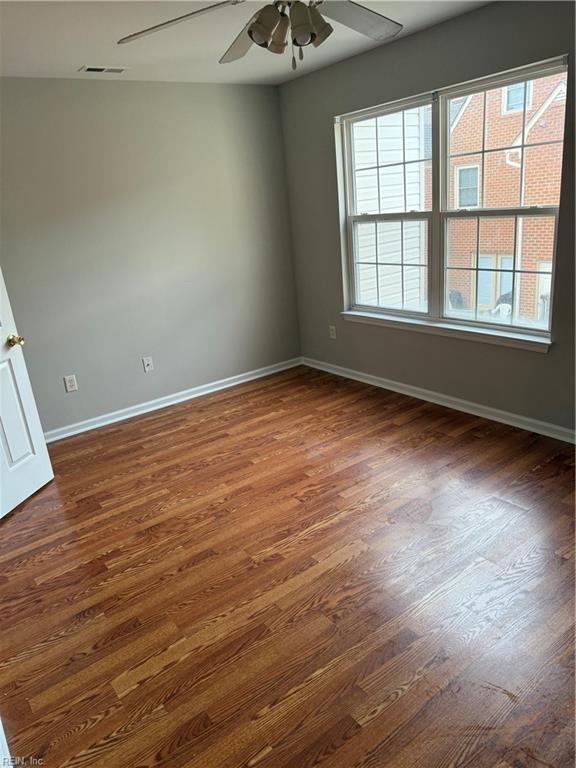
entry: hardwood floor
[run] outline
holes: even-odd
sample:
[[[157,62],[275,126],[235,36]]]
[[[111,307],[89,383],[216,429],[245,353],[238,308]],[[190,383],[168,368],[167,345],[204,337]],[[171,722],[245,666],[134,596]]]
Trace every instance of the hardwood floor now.
[[[566,768],[573,766],[573,449],[567,444],[302,367],[51,445],[56,480],[0,523],[1,596],[0,711],[13,755],[42,758],[45,766],[252,768],[450,768]]]

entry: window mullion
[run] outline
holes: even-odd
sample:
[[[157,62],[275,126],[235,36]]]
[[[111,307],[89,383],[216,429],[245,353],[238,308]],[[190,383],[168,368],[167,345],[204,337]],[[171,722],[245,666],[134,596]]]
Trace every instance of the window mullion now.
[[[397,221],[401,219],[406,221],[415,220],[431,220],[432,216],[432,211],[415,211],[405,212],[399,211],[399,212],[364,214],[353,215],[349,216],[350,222],[389,221]]]
[[[516,282],[517,260],[518,242],[519,244],[518,232],[520,221],[518,215],[514,219],[513,253],[512,268],[512,286],[511,309],[511,323],[514,324],[514,319],[516,307],[516,298],[517,286]],[[520,244],[521,242],[521,236],[520,238]]]
[[[340,125],[339,138],[343,164],[341,171],[344,182],[344,193],[342,201],[344,207],[347,278],[344,287],[344,296],[345,306],[350,307],[356,302],[357,288],[355,261],[355,241],[354,230],[351,216],[355,211],[355,182],[353,166],[352,135],[353,128],[351,123],[343,122]]]
[[[499,217],[527,216],[534,217],[538,216],[547,217],[556,217],[560,207],[552,205],[546,206],[509,207],[485,209],[474,207],[442,211],[443,216],[450,219],[475,218],[478,216],[482,218]]]
[[[486,143],[486,132],[487,110],[487,98],[486,91],[483,92],[483,100],[482,119],[483,123],[482,128],[482,138],[481,161],[481,184],[480,207],[485,207],[485,187],[486,189],[485,180],[485,165]]]
[[[523,108],[521,140],[520,157],[519,201],[521,206],[524,206],[525,162],[526,155],[525,150],[525,144],[527,140],[526,128],[527,124],[527,97],[526,99],[528,83],[524,83]]]
[[[476,249],[475,268],[474,272],[475,276],[474,295],[475,295],[474,310],[474,318],[476,322],[478,319],[478,306],[479,290],[480,248],[480,218],[476,218]]]
[[[428,299],[429,315],[437,320],[442,314],[443,268],[443,239],[441,215],[441,199],[443,192],[444,179],[442,175],[443,155],[443,147],[445,143],[444,118],[444,106],[443,101],[436,94],[432,103],[432,210],[431,225],[429,229],[429,259],[428,278],[429,294]]]

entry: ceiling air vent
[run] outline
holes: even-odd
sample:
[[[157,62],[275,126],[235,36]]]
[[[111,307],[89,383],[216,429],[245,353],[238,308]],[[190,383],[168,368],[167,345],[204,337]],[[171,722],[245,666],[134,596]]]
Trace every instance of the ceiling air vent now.
[[[125,68],[121,67],[101,66],[94,66],[84,65],[78,70],[81,72],[101,74],[122,74],[125,72]]]

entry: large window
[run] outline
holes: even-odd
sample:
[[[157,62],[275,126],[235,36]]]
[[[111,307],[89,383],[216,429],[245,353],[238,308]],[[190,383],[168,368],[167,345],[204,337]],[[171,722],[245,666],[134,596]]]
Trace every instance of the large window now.
[[[346,309],[355,315],[430,326],[474,330],[503,336],[549,338],[556,234],[560,189],[566,93],[566,68],[558,61],[339,118],[338,123],[343,152],[341,174],[347,269]]]

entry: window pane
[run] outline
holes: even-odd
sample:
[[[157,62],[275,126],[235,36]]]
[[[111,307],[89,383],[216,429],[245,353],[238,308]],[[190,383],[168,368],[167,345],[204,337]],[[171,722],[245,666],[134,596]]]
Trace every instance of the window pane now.
[[[494,300],[494,295],[496,290],[495,285],[495,276],[493,272],[480,269],[478,273],[478,280],[477,303],[479,308],[492,307]],[[483,267],[492,267],[493,263],[492,259],[488,257],[479,257],[479,265]]]
[[[379,169],[380,187],[380,212],[387,213],[427,210],[431,210],[431,165],[429,161],[424,161],[403,165],[385,166]]]
[[[355,174],[355,209],[358,214],[367,213],[379,213],[378,182],[378,173],[377,169],[368,170],[358,171]]]
[[[511,293],[513,290],[513,284],[514,280],[512,272],[503,272],[500,273],[500,294],[504,297],[510,294],[510,304],[511,302]],[[511,269],[512,267],[512,259],[507,257],[500,260],[502,268]]]
[[[402,222],[398,221],[390,221],[386,222],[378,222],[378,259],[380,263],[385,262],[389,263],[400,264],[402,260]]]
[[[376,262],[376,226],[375,222],[360,222],[356,224],[355,257],[358,262],[372,263]]]
[[[402,309],[403,304],[402,293],[402,267],[390,265],[379,265],[378,269],[379,285],[378,283],[379,295],[379,306],[385,308],[398,309]]]
[[[513,264],[513,259],[515,240],[515,217],[511,217],[485,218],[481,218],[479,224],[479,253],[491,255],[497,258],[498,263],[494,265],[496,268],[511,269]]]
[[[383,309],[406,310],[413,312],[426,312],[428,301],[428,275],[426,266],[428,257],[428,221],[399,220],[395,221],[366,222],[361,221],[354,224],[356,291],[356,305],[378,306]]]
[[[485,141],[485,150],[511,147],[522,143],[522,139],[524,119],[524,93],[525,83],[519,83],[512,86],[504,86],[500,88],[492,89],[486,92]]]
[[[520,202],[521,156],[520,150],[506,150],[486,153],[484,159],[484,176],[483,207],[492,208],[519,207]]]
[[[378,118],[378,141],[379,165],[398,163],[404,162],[403,153],[403,135],[402,112],[392,113]]]
[[[408,164],[405,166],[406,186],[406,211],[427,211],[432,209],[432,191],[431,186],[432,172],[430,160]]]
[[[475,268],[476,264],[478,223],[476,218],[467,218],[463,219],[449,219],[447,224],[446,241],[447,265],[451,267]]]
[[[351,147],[355,190],[354,195],[354,213],[361,214],[400,212],[431,209],[431,180],[432,172],[430,159],[432,149],[431,126],[431,106],[430,104],[353,123]]]
[[[475,319],[476,273],[474,270],[461,269],[448,269],[446,272],[445,287],[445,316],[471,320]]]
[[[404,264],[417,265],[426,265],[428,261],[428,233],[426,221],[403,221],[403,260]]]
[[[478,273],[477,318],[490,323],[497,323],[510,324],[512,312],[512,272],[489,271],[480,269]],[[497,266],[497,260],[493,257],[480,257],[479,262],[480,266]]]
[[[559,204],[563,136],[566,101],[566,72],[491,89],[465,97],[452,98],[448,103],[448,118],[450,122],[449,143],[450,158],[447,173],[448,209],[476,207],[501,208],[537,205],[555,205]],[[477,196],[474,187],[474,170],[464,170],[468,166],[480,166]],[[484,138],[479,128],[479,117],[482,117]],[[470,154],[455,157],[464,151]]]
[[[376,141],[376,119],[360,121],[352,125],[354,169],[359,169],[367,167],[373,167],[377,165]]]
[[[560,200],[560,191],[563,145],[559,143],[539,146],[526,146],[524,152],[524,205],[558,205]]]
[[[358,264],[356,267],[356,285],[357,303],[361,305],[377,306],[378,302],[377,273],[377,267],[368,265]]]
[[[431,104],[404,111],[404,126],[405,162],[432,158],[432,135]]]
[[[475,155],[451,158],[448,179],[448,207],[452,209],[481,206],[482,188],[482,154]],[[474,185],[476,189],[476,202],[472,205],[466,202],[474,198]],[[462,186],[464,186],[464,199],[461,198]]]
[[[567,73],[563,72],[548,77],[540,78],[531,82],[532,96],[531,103],[526,113],[525,144],[553,141],[563,141],[566,101],[566,85]]]
[[[404,310],[419,311],[423,312],[427,311],[427,269],[423,267],[404,266],[403,271]]]
[[[484,217],[477,219],[448,219],[446,236],[447,260],[445,302],[445,315],[485,323],[511,325],[547,329],[549,325],[556,216],[520,216]],[[477,221],[479,237],[478,272],[474,277],[474,271],[452,268],[458,266],[475,267],[476,231]],[[474,312],[475,296],[477,308]]]
[[[354,224],[354,236],[356,268],[356,305],[378,306],[384,309],[405,310],[413,312],[426,312],[428,301],[428,275],[426,266],[428,258],[428,221],[398,220],[394,221],[367,222],[361,221]]]
[[[419,307],[427,296],[426,281],[419,269],[427,265],[428,257],[428,221],[407,220],[409,221],[396,220],[398,221],[357,221],[354,226],[354,257],[357,266],[377,264],[392,266],[418,268],[417,272],[411,273],[412,280],[418,279],[418,300],[414,298],[415,293],[410,294],[412,304],[417,303]],[[358,285],[362,287],[363,298],[358,300],[358,303],[374,303],[377,299],[375,295],[374,271],[369,269],[357,272]],[[390,291],[383,291],[383,300],[388,302],[387,306],[396,306],[389,297]],[[387,273],[382,274],[382,281],[391,276]]]
[[[450,127],[449,146],[450,154],[445,171],[448,210],[474,208],[502,209],[502,216],[447,220],[445,238],[445,285],[444,312],[448,316],[472,319],[481,324],[502,324],[541,328],[549,327],[556,216],[524,216],[506,215],[505,209],[559,204],[566,97],[566,72],[472,94],[467,104],[461,97],[448,101]],[[481,140],[477,121],[470,119],[473,111],[482,117],[484,136]]]
[[[379,169],[380,189],[380,212],[405,212],[404,165],[395,165],[393,166],[385,166]]]
[[[555,217],[519,217],[518,222],[516,269],[532,271],[546,271],[551,272],[554,253],[555,237]]]
[[[482,150],[483,146],[484,112],[484,93],[480,93],[469,96],[463,96],[448,100],[449,139],[449,153],[453,155],[464,153],[478,152]]]
[[[552,275],[548,271],[538,273],[517,273],[516,278],[516,283],[514,309],[514,322],[519,325],[541,329],[547,329],[549,325],[549,319],[551,296]]]

